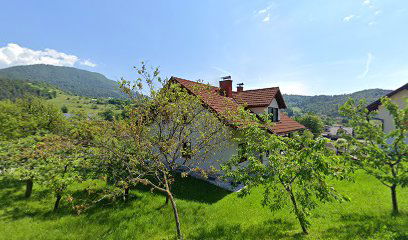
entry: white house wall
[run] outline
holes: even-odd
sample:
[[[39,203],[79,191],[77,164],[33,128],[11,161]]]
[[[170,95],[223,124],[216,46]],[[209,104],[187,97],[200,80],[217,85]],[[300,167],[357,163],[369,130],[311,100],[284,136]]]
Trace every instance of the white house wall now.
[[[277,99],[273,99],[270,105],[267,107],[258,107],[250,108],[251,111],[257,114],[267,113],[268,109],[268,107],[279,108],[278,104],[276,100]],[[278,120],[280,120],[280,114],[278,114]]]
[[[384,133],[388,133],[396,128],[395,127],[394,122],[392,117],[386,108],[382,105],[380,105],[378,109],[377,119],[378,118],[379,120],[380,118],[383,123]],[[390,97],[391,101],[397,104],[399,107],[401,109],[405,107],[407,103],[408,95],[408,90],[403,90],[398,92]],[[408,138],[405,138],[405,142],[408,143]]]

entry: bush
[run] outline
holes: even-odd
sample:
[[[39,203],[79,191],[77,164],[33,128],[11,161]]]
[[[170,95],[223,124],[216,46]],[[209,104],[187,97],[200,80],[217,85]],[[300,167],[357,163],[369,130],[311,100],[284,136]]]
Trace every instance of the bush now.
[[[110,109],[108,109],[103,112],[99,114],[103,119],[109,121],[113,121],[114,117],[114,112]]]
[[[295,119],[297,120],[297,121],[306,127],[312,132],[315,137],[320,135],[323,131],[324,129],[324,125],[322,120],[319,116],[311,114],[307,114],[303,116]]]
[[[64,105],[61,107],[61,111],[64,113],[68,113],[68,107],[65,105]]]

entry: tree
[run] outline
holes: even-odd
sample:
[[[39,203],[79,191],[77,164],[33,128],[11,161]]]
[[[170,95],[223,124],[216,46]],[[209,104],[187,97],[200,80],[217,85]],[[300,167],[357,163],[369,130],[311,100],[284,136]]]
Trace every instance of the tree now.
[[[395,129],[387,133],[383,132],[382,128],[374,121],[377,111],[368,112],[365,101],[361,101],[357,104],[353,99],[349,99],[340,109],[340,113],[344,116],[350,118],[349,123],[353,128],[354,136],[346,135],[342,136],[347,140],[347,145],[343,152],[354,164],[379,180],[384,185],[390,189],[393,209],[393,213],[397,214],[399,212],[398,208],[397,195],[396,190],[398,186],[405,187],[408,185],[408,146],[404,141],[406,141],[408,132],[408,105],[403,109],[399,109],[398,106],[387,98],[382,98],[381,103],[385,108],[393,119]]]
[[[61,108],[62,113],[68,113],[68,107],[65,105],[64,104]]]
[[[124,200],[127,200],[129,196],[129,191],[135,174],[139,174],[140,167],[139,167],[138,163],[149,158],[149,151],[141,148],[144,147],[150,147],[141,139],[134,138],[134,135],[130,134],[133,131],[137,131],[139,130],[132,126],[132,122],[127,119],[123,120],[105,121],[98,123],[93,123],[100,125],[93,132],[92,146],[94,147],[94,159],[96,163],[95,166],[98,166],[96,170],[99,174],[107,177],[107,182],[117,188],[123,193]],[[139,136],[139,132],[135,135]],[[117,192],[114,188],[113,192]]]
[[[252,189],[258,186],[262,186],[263,192],[263,197],[262,204],[268,207],[273,211],[283,208],[286,205],[291,205],[294,213],[299,222],[304,234],[307,234],[310,223],[307,218],[309,214],[309,211],[317,207],[319,202],[324,202],[336,200],[341,201],[347,199],[341,195],[330,185],[328,180],[332,178],[341,178],[345,173],[347,169],[340,167],[341,158],[335,155],[325,147],[326,140],[322,138],[318,138],[314,139],[312,134],[306,130],[303,134],[295,134],[291,137],[278,136],[268,132],[262,127],[253,124],[243,129],[240,136],[235,139],[239,143],[245,143],[245,149],[244,153],[236,155],[226,164],[223,167],[226,179],[231,179],[246,186],[240,192],[241,197],[250,194]],[[246,164],[241,164],[243,158],[248,160]],[[267,157],[262,157],[265,152]]]
[[[100,113],[99,113],[102,118],[107,121],[113,121],[114,119],[114,112],[110,109],[108,109],[104,111]]]
[[[37,172],[38,177],[37,178],[40,184],[48,187],[54,193],[56,198],[54,206],[54,211],[59,210],[60,201],[65,191],[69,185],[75,182],[79,182],[82,178],[81,173],[81,169],[84,169],[86,165],[84,160],[86,158],[78,152],[80,144],[77,144],[70,138],[57,135],[47,135],[42,139],[44,140],[38,143],[35,148],[36,153],[39,157],[38,165],[34,172]]]
[[[23,99],[18,99],[14,102],[8,101],[0,101],[0,130],[0,140],[4,141],[3,146],[7,146],[0,149],[6,157],[1,161],[2,166],[0,168],[7,170],[19,169],[21,171],[12,171],[17,178],[26,181],[26,197],[30,197],[32,190],[34,178],[36,174],[30,170],[37,164],[35,156],[32,151],[37,141],[41,141],[42,137],[47,133],[63,131],[65,121],[59,110],[54,106],[39,98],[32,97],[28,97]]]
[[[324,130],[324,124],[322,120],[319,116],[308,113],[308,114],[305,115],[301,117],[296,118],[297,121],[306,127],[312,132],[315,137],[320,136],[320,135]]]
[[[178,239],[182,239],[179,216],[175,200],[171,188],[175,180],[176,170],[183,170],[182,176],[186,176],[191,173],[199,171],[205,174],[199,165],[215,150],[222,147],[225,140],[229,135],[226,126],[213,112],[204,107],[202,101],[197,96],[193,95],[176,83],[160,77],[158,69],[154,69],[151,73],[142,62],[141,68],[137,68],[139,76],[135,84],[124,80],[121,86],[124,92],[128,94],[134,101],[129,113],[129,130],[127,134],[133,139],[135,152],[128,160],[128,168],[131,172],[131,182],[135,184],[141,183],[166,195],[166,201],[171,203],[175,219]],[[144,98],[140,97],[143,92],[148,92],[148,97]],[[209,90],[208,86],[202,84],[202,91]]]
[[[3,150],[7,150],[5,157],[4,157],[6,165],[5,167],[6,173],[18,179],[26,182],[26,186],[25,197],[28,198],[31,196],[32,192],[34,179],[36,179],[40,174],[37,170],[39,163],[35,148],[37,143],[41,141],[42,136],[38,135],[33,135],[10,141],[6,144],[6,148]]]

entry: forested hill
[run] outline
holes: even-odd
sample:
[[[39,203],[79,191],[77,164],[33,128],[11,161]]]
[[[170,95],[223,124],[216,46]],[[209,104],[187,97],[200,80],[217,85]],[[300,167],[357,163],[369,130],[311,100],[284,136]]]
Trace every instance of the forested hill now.
[[[22,80],[18,80],[5,78],[0,76],[0,100],[7,99],[14,99],[29,95],[44,97],[47,99],[50,99],[56,97],[56,91],[55,87],[51,86],[46,83],[34,83]]]
[[[350,94],[334,95],[319,95],[313,96],[291,95],[283,95],[286,103],[288,107],[288,111],[291,116],[293,111],[295,115],[309,112],[314,113],[320,115],[324,115],[334,117],[338,117],[338,107],[345,103],[349,98],[352,98],[358,100],[365,98],[368,104],[391,92],[391,90],[377,89],[369,89],[356,92]]]
[[[25,81],[34,82],[43,82],[54,85],[64,91],[77,95],[91,97],[113,97],[115,98],[123,96],[118,88],[118,84],[114,81],[110,80],[100,73],[92,72],[71,67],[54,66],[52,65],[36,64],[38,65],[30,65],[18,66],[2,69],[0,69],[0,78],[4,79]]]

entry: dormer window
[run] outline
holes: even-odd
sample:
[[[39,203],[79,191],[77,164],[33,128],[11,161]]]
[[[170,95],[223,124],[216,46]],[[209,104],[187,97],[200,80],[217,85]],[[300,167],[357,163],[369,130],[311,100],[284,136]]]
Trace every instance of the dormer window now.
[[[278,108],[270,107],[268,107],[268,114],[270,114],[270,118],[272,122],[278,122],[279,120],[279,113]]]

